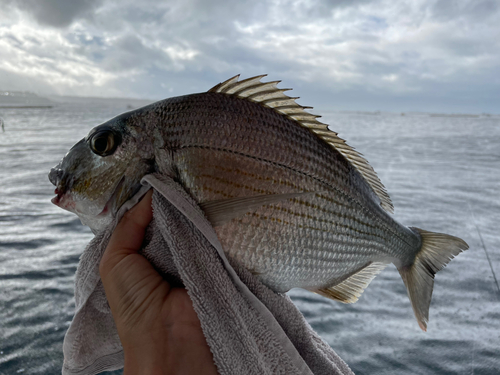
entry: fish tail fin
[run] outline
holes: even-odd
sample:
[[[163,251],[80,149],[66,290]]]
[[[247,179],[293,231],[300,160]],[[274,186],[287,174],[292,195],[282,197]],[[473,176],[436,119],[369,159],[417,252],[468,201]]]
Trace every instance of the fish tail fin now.
[[[412,306],[415,315],[421,329],[426,332],[434,281],[434,275],[448,264],[448,262],[461,252],[468,249],[468,245],[462,239],[445,234],[430,232],[415,227],[409,228],[421,236],[422,244],[420,249],[417,253],[413,264],[409,266],[403,266],[398,269],[406,287]]]

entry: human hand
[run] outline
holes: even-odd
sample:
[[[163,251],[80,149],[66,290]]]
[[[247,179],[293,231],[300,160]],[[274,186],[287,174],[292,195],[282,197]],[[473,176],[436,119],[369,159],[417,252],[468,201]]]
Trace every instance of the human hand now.
[[[139,203],[126,213],[114,231],[100,263],[100,273],[106,294],[124,351],[125,359],[124,374],[217,374],[212,355],[202,332],[200,322],[193,308],[192,302],[184,288],[172,288],[169,283],[162,278],[145,257],[138,253],[143,241],[145,230],[152,218],[151,200],[152,190]]]

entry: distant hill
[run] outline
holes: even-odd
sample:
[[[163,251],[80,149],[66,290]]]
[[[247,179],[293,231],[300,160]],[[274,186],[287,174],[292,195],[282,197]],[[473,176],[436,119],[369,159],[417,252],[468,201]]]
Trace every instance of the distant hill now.
[[[54,95],[49,95],[48,98],[55,103],[69,103],[78,104],[80,103],[85,104],[108,105],[124,105],[126,108],[131,109],[138,108],[152,103],[156,100],[143,99],[129,98],[115,98],[93,97],[64,96]]]
[[[80,104],[113,105],[123,105],[127,109],[134,109],[144,106],[153,102],[153,100],[128,98],[112,98],[90,97],[63,96],[57,95],[48,95],[48,98],[39,96],[34,93],[26,91],[4,91],[0,90],[0,108],[51,108],[55,106],[64,105],[65,103]]]
[[[0,91],[0,108],[51,108],[54,104],[51,100],[37,95],[33,93],[24,91]]]

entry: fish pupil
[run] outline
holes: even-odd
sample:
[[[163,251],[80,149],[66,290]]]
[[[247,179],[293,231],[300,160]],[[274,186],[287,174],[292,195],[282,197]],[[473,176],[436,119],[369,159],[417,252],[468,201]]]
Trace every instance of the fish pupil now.
[[[108,142],[108,137],[104,137],[102,136],[95,139],[94,143],[94,147],[97,152],[99,152],[103,153],[107,150]]]

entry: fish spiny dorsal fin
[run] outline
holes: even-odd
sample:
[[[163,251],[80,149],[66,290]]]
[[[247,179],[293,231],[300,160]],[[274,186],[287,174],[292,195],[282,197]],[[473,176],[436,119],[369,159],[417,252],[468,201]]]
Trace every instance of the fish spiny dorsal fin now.
[[[390,198],[385,188],[374,170],[362,155],[349,145],[334,132],[329,130],[327,125],[317,120],[318,116],[305,111],[312,107],[304,107],[294,102],[299,97],[290,97],[283,93],[291,89],[278,89],[277,84],[281,81],[265,82],[261,82],[261,79],[267,75],[258,76],[239,81],[239,74],[224,82],[220,83],[208,91],[233,95],[256,102],[273,109],[286,116],[298,122],[300,125],[309,129],[339,152],[358,170],[374,191],[380,200],[381,206],[388,212],[393,212],[393,206]]]
[[[224,92],[225,94],[227,87],[228,87],[238,82],[238,79],[240,75],[239,74],[235,76],[221,83],[220,83],[209,90],[208,92]]]

